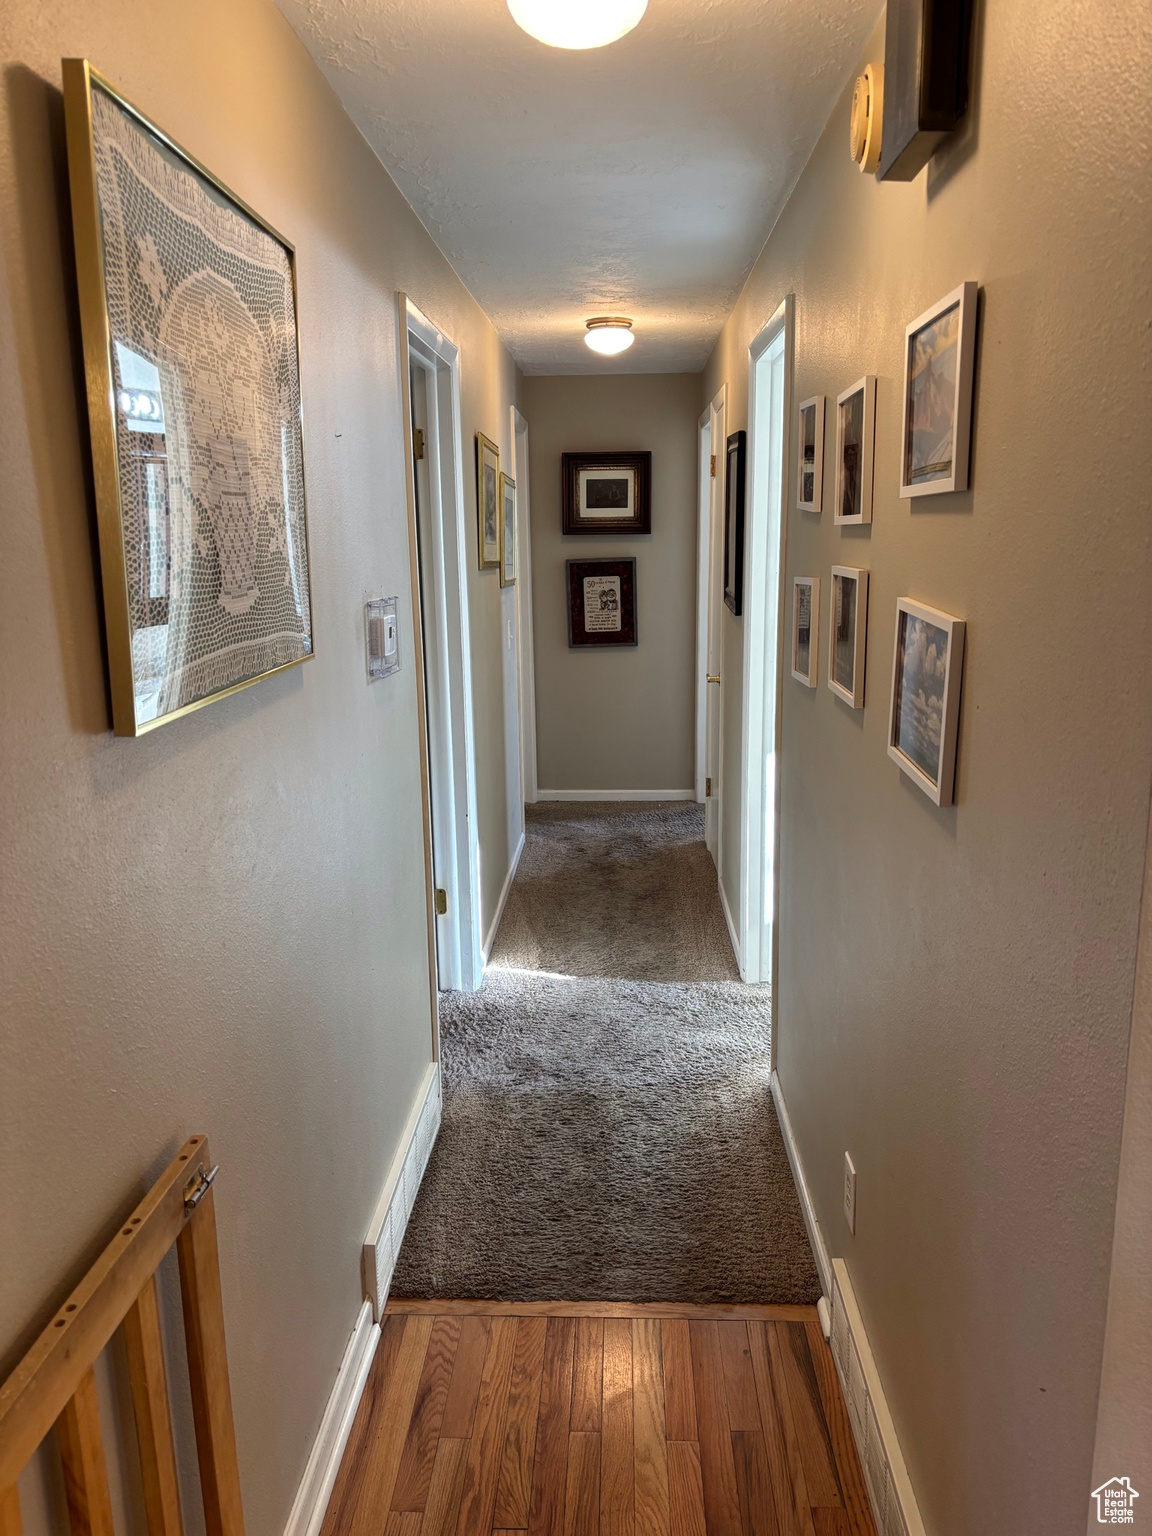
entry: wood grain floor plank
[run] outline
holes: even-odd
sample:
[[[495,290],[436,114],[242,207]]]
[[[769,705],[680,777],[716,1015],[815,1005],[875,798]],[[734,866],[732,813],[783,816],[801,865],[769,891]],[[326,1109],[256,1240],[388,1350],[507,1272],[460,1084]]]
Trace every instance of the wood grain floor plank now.
[[[543,1370],[547,1320],[543,1317],[526,1317],[516,1320],[516,1342],[494,1519],[499,1529],[526,1531],[528,1526],[537,1422]]]
[[[844,1509],[833,1507],[819,1507],[812,1510],[816,1536],[851,1536],[852,1529]]]
[[[494,1524],[494,1514],[518,1320],[510,1318],[497,1318],[492,1321],[468,1453],[456,1536],[488,1536]]]
[[[780,1343],[772,1324],[762,1324],[767,1344],[773,1396],[784,1441],[787,1464],[798,1518],[805,1536],[810,1528],[814,1530],[811,1513],[812,1501],[809,1496],[804,1470],[804,1462],[795,1425],[791,1402],[787,1389]]]
[[[455,1536],[464,1479],[468,1446],[467,1439],[451,1439],[442,1437],[438,1443],[421,1530],[421,1536]]]
[[[461,1328],[461,1319],[452,1317],[439,1317],[434,1320],[409,1429],[391,1502],[393,1511],[420,1512],[424,1510],[450,1385]]]
[[[781,1536],[780,1528],[764,1440],[762,1432],[737,1431],[733,1433],[733,1453],[743,1528],[746,1536]]]
[[[707,1529],[704,1504],[699,1447],[697,1443],[683,1440],[668,1443],[668,1463],[670,1506],[670,1536],[706,1536]]]
[[[634,1445],[635,1536],[668,1536],[670,1527],[666,1429],[660,1319],[645,1318],[632,1321]]]
[[[791,1460],[771,1369],[767,1334],[763,1323],[753,1323],[748,1326],[750,1350],[777,1518],[783,1536],[815,1536],[798,1449]]]
[[[692,1373],[691,1351],[688,1320],[682,1319],[664,1319],[661,1326],[661,1333],[667,1437],[669,1441],[697,1441],[697,1423]]]
[[[722,1358],[730,1427],[734,1431],[761,1432],[761,1422],[755,1381],[752,1368],[747,1324],[743,1321],[721,1321],[716,1324]]]
[[[605,1321],[604,1332],[601,1455],[601,1536],[634,1536],[635,1526],[634,1491],[634,1440],[632,1326],[630,1320],[614,1318]]]
[[[362,1475],[347,1525],[341,1527],[341,1536],[378,1536],[386,1521],[407,1435],[433,1324],[432,1317],[408,1317],[391,1377],[373,1412],[372,1432],[368,1439]]]
[[[725,1318],[807,1322],[819,1321],[816,1306],[798,1305],[646,1303],[569,1301],[539,1302],[508,1302],[485,1299],[389,1298],[385,1313],[392,1315],[441,1315],[579,1317],[622,1318],[649,1317],[689,1319],[718,1319]]]
[[[573,1318],[549,1317],[547,1325],[528,1529],[530,1536],[562,1536],[565,1512],[568,1446],[571,1409],[575,1322]]]
[[[709,1536],[738,1536],[742,1528],[719,1340],[716,1321],[694,1321],[689,1324],[704,1500]]]
[[[449,1439],[468,1439],[471,1434],[492,1320],[484,1315],[463,1318],[450,1384],[440,1428],[441,1437]]]
[[[780,1361],[780,1374],[790,1410],[810,1505],[814,1507],[843,1505],[842,1495],[811,1357],[802,1325],[773,1323],[769,1326],[776,1340],[776,1352],[770,1350],[773,1367]]]
[[[573,1384],[573,1399],[570,1428],[573,1433],[599,1433],[601,1426],[602,1375],[603,1365],[603,1330],[604,1322],[603,1318],[581,1317],[576,1324]]]
[[[379,1402],[392,1378],[407,1319],[402,1316],[385,1317],[381,1329],[381,1337],[377,1346],[329,1501],[320,1536],[336,1536],[347,1531],[363,1480]]]
[[[564,1536],[598,1536],[599,1526],[601,1437],[598,1432],[570,1433],[569,1440],[564,1529]]]
[[[389,1512],[387,1521],[384,1527],[384,1536],[420,1536],[423,1519],[422,1511],[394,1511]]]
[[[848,1536],[874,1536],[874,1523],[865,1481],[832,1353],[819,1324],[803,1326],[816,1378],[820,1401],[839,1480]]]

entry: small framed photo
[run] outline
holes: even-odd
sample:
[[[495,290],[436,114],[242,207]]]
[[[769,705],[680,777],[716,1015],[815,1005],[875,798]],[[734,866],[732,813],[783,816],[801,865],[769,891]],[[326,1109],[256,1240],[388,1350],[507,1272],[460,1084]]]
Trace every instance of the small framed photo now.
[[[819,578],[798,576],[793,580],[793,605],[791,667],[792,677],[814,690],[817,686],[819,604]]]
[[[824,396],[817,396],[802,402],[799,407],[798,471],[797,506],[799,510],[820,513],[823,499],[823,471],[826,401]]]
[[[517,573],[516,560],[516,482],[501,472],[499,479],[500,528],[499,533],[500,567],[500,584],[502,588],[514,585]]]
[[[901,597],[897,603],[892,689],[888,734],[888,754],[937,806],[953,804],[961,678],[965,643],[965,621]]]
[[[903,397],[904,411],[900,496],[907,498],[965,490],[968,486],[970,431],[973,400],[977,283],[965,282],[910,324],[906,331]]]
[[[876,376],[866,376],[837,397],[836,452],[836,496],[834,521],[838,525],[871,524],[872,517]]]
[[[637,643],[636,598],[636,559],[628,558],[620,560],[570,560],[566,562],[568,593],[568,643],[570,648],[602,646],[636,647]]]
[[[745,527],[746,431],[740,430],[728,436],[726,450],[725,504],[724,518],[723,601],[737,618],[742,615]]]
[[[499,451],[497,445],[480,432],[476,432],[477,505],[478,525],[478,556],[480,569],[497,569],[500,565],[500,538]]]
[[[831,573],[829,652],[827,680],[829,688],[855,710],[864,708],[867,616],[869,572],[865,569],[833,566]]]
[[[562,531],[563,535],[646,534],[651,533],[651,451],[636,451],[609,453],[573,452],[562,454]]]

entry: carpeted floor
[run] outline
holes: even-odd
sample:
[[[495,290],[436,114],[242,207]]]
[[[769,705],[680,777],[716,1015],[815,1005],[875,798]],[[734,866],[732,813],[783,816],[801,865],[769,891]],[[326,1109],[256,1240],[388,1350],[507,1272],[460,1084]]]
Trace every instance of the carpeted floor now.
[[[481,991],[441,995],[444,1122],[398,1259],[393,1295],[514,1300],[812,1303],[821,1291],[768,1088],[770,1009],[767,989],[740,984],[703,835],[703,809],[692,803],[564,804],[530,806],[527,842]]]

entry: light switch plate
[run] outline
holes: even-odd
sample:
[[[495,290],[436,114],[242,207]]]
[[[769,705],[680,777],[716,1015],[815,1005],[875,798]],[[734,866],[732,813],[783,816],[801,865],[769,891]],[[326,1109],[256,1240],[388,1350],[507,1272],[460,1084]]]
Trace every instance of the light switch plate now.
[[[369,682],[390,676],[400,669],[400,653],[398,637],[397,597],[368,600],[365,605],[366,649]]]
[[[850,1231],[854,1236],[856,1221],[856,1196],[857,1176],[853,1162],[849,1154],[845,1151],[844,1160],[844,1215]]]

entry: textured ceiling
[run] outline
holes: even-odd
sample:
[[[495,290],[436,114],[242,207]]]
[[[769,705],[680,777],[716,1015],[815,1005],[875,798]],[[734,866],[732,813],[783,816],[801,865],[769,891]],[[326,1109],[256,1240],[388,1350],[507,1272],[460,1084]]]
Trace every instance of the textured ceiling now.
[[[379,157],[527,373],[650,372],[700,369],[878,14],[879,0],[653,0],[643,20],[629,36],[602,49],[574,52],[544,47],[515,26],[503,0],[277,0]],[[634,318],[637,343],[618,360],[595,358],[582,343],[585,318],[605,311]]]

